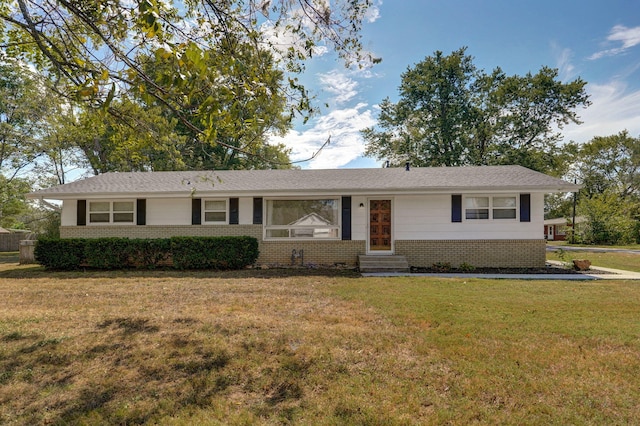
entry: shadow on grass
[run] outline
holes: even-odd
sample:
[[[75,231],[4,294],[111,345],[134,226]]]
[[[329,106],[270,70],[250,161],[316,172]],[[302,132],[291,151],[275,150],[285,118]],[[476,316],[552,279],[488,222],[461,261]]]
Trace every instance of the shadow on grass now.
[[[265,278],[263,279],[303,276],[337,277],[348,278],[358,278],[362,275],[357,271],[352,269],[297,268],[246,269],[226,271],[206,270],[192,270],[158,269],[151,270],[133,269],[107,271],[103,270],[89,269],[74,271],[62,271],[48,270],[39,265],[20,265],[16,263],[0,265],[0,278],[23,279],[65,279],[108,278],[220,278]]]
[[[16,263],[16,265],[19,261],[19,253],[17,252],[0,252],[0,264],[7,264]]]

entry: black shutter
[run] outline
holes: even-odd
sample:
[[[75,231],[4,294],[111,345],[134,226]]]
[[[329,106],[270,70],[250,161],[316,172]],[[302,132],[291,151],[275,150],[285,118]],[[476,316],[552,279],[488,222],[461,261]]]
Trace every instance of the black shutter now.
[[[263,220],[263,199],[261,198],[254,198],[253,201],[253,224],[262,224]]]
[[[530,194],[520,194],[520,222],[531,222],[531,198]]]
[[[192,199],[192,225],[200,225],[201,223],[201,199],[197,198],[193,198],[195,199]]]
[[[451,200],[451,222],[462,222],[462,195],[452,195]]]
[[[85,226],[86,224],[86,200],[78,200],[77,203],[77,226]]]
[[[137,199],[136,204],[136,224],[139,225],[146,225],[146,199]]]
[[[229,201],[229,224],[238,224],[239,222],[239,199],[237,198],[230,198]]]
[[[352,217],[351,214],[351,203],[352,201],[350,196],[343,196],[342,199],[342,240],[351,240]]]

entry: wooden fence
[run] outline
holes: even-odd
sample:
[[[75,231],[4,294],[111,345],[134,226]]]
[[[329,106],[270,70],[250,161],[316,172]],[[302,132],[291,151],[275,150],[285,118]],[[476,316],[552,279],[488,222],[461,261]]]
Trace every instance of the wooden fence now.
[[[23,240],[32,240],[36,239],[36,234],[32,233],[28,233],[16,232],[17,233],[0,234],[0,252],[15,252],[19,251],[20,241]]]

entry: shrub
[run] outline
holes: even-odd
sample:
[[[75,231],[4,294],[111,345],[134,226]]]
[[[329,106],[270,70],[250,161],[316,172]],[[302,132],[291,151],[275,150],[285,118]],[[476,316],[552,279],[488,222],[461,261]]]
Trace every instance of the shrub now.
[[[464,262],[460,264],[458,268],[460,271],[467,272],[473,272],[476,268],[472,265],[465,262]]]
[[[183,269],[239,269],[255,262],[258,256],[258,241],[252,237],[172,237],[171,242],[171,250],[174,268]]]
[[[173,258],[173,266],[180,269],[239,269],[255,262],[258,256],[258,241],[251,237],[176,237],[169,239],[137,239],[115,238],[79,239],[40,239],[36,245],[35,252],[36,260],[48,269],[73,270],[84,266],[99,269],[154,268],[169,258]]]
[[[128,261],[130,265],[135,267],[153,269],[157,267],[171,257],[171,240],[167,238],[168,239],[133,239],[129,240],[128,253]]]
[[[131,266],[128,261],[129,253],[129,246],[130,240],[123,238],[99,238],[95,239],[86,239],[85,252],[87,265],[92,268],[103,269],[123,269]]]
[[[447,272],[451,271],[452,267],[450,263],[446,262],[437,262],[432,265],[432,269],[435,271],[440,272]]]
[[[88,240],[84,239],[60,239],[42,238],[37,241],[34,251],[35,260],[47,269],[70,270],[78,269],[86,262],[85,253],[85,245]]]

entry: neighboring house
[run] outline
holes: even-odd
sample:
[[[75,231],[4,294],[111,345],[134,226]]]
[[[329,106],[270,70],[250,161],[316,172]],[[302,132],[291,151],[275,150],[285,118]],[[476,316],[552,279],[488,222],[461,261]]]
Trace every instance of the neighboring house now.
[[[565,241],[569,232],[573,229],[572,219],[568,218],[556,218],[552,219],[548,219],[544,220],[544,237],[549,241]],[[580,224],[585,222],[585,218],[580,216],[575,218],[576,225],[576,229],[578,229]]]
[[[545,193],[577,191],[579,186],[518,166],[484,166],[476,167],[396,168],[315,170],[262,170],[108,173],[28,194],[31,199],[62,200],[62,208],[60,233],[62,238],[128,237],[133,238],[157,238],[183,235],[198,236],[246,235],[258,238],[260,253],[258,263],[290,264],[292,251],[304,250],[304,262],[326,265],[341,263],[355,266],[359,255],[404,255],[411,266],[430,266],[434,263],[447,262],[454,266],[464,263],[478,267],[539,267],[545,264],[545,241],[541,234]]]

